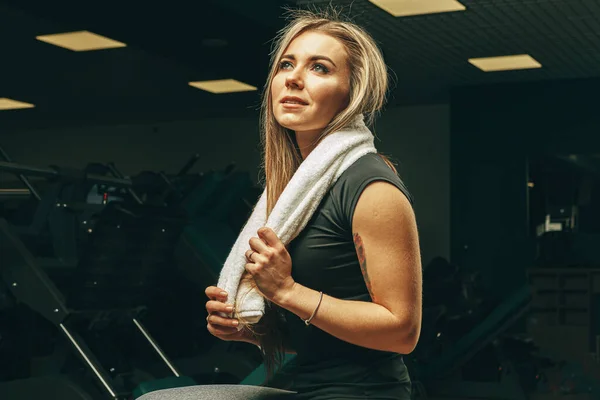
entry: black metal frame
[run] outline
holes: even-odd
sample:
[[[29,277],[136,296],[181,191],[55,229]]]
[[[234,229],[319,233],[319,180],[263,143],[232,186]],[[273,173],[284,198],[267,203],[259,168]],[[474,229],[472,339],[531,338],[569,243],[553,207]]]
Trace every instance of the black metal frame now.
[[[71,344],[75,351],[90,369],[112,399],[119,399],[126,398],[130,393],[119,389],[109,374],[90,350],[84,340],[74,331],[69,326],[68,320],[74,315],[74,311],[67,307],[64,295],[58,289],[43,270],[37,264],[35,259],[6,220],[0,218],[0,254],[2,254],[2,262],[0,270],[0,278],[9,289],[12,295],[20,302],[26,305],[57,326]],[[132,322],[157,353],[174,375],[179,377],[180,373],[138,319],[134,317]]]

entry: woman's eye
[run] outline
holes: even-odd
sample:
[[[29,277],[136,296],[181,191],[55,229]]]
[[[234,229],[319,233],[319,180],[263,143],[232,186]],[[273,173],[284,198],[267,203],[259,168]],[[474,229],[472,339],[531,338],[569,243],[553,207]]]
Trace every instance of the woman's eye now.
[[[326,73],[330,72],[329,71],[324,65],[320,64],[315,64],[313,68],[319,72]]]
[[[280,69],[287,69],[293,65],[288,61],[281,61],[279,65]]]

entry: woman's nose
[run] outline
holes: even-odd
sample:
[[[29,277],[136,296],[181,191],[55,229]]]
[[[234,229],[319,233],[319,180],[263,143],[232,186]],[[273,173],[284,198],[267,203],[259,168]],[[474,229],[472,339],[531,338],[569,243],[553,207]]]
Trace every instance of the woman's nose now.
[[[295,88],[302,89],[303,87],[303,79],[300,72],[298,68],[296,68],[287,75],[285,83],[287,88]]]

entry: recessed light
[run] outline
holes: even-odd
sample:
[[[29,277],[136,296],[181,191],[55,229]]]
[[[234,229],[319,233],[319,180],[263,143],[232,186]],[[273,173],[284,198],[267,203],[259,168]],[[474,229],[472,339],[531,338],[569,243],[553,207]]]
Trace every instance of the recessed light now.
[[[497,71],[518,70],[525,69],[542,68],[541,64],[529,55],[525,54],[520,55],[515,55],[494,57],[482,58],[474,58],[467,60],[473,65],[486,72]]]
[[[466,6],[455,0],[369,0],[370,2],[396,17],[403,16],[410,16],[427,14],[442,13],[447,12],[462,11],[466,10]]]
[[[83,51],[100,50],[114,48],[125,47],[127,44],[87,31],[79,31],[75,32],[55,34],[37,36],[36,39],[54,45],[74,51]]]
[[[32,104],[15,100],[7,98],[0,98],[0,110],[7,110],[20,109],[31,108],[36,107]]]
[[[258,89],[253,86],[244,83],[233,79],[224,79],[222,80],[199,81],[193,82],[189,82],[189,85],[197,88],[203,90],[216,94],[238,92],[253,91]]]

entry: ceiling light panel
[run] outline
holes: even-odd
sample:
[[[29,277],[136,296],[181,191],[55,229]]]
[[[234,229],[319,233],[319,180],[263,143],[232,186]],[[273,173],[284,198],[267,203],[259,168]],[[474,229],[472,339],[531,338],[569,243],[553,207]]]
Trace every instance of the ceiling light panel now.
[[[467,60],[473,65],[485,72],[516,70],[539,68],[543,66],[532,57],[526,54],[521,55],[515,55],[481,58],[474,58]]]
[[[372,3],[395,17],[401,17],[448,12],[462,11],[466,10],[466,6],[455,0],[368,0]]]
[[[247,84],[233,79],[224,79],[222,80],[199,81],[193,82],[189,82],[189,85],[197,88],[203,90],[216,94],[229,93],[239,92],[254,91],[258,89],[253,86]]]
[[[87,51],[100,50],[124,47],[127,45],[126,44],[97,34],[86,31],[73,32],[38,36],[35,39],[60,47],[75,51]]]
[[[32,104],[15,100],[7,98],[0,98],[0,110],[6,110],[23,109],[36,107]]]

